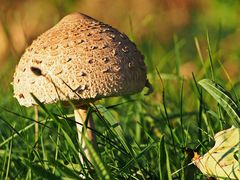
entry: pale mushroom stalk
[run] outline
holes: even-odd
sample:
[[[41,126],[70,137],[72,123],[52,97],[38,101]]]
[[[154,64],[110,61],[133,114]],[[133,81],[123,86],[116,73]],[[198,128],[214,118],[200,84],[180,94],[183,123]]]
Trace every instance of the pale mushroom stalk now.
[[[74,112],[76,124],[78,136],[78,139],[81,144],[82,147],[85,153],[88,160],[91,160],[91,158],[86,146],[84,139],[82,138],[83,132],[83,127],[86,120],[88,121],[87,127],[87,131],[85,134],[86,137],[91,141],[92,141],[93,145],[96,146],[96,139],[95,135],[91,129],[94,129],[94,123],[92,118],[92,114],[91,111],[88,118],[87,116],[88,110],[88,106],[79,106],[74,109]],[[80,160],[83,164],[83,159],[81,155],[82,154],[79,154],[80,158]]]

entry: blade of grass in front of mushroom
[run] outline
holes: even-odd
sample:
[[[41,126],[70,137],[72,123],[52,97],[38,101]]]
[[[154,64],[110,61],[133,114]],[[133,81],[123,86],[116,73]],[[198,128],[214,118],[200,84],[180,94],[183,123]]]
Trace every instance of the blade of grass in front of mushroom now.
[[[111,140],[111,139],[106,136],[105,136],[101,133],[95,129],[90,128],[92,127],[87,127],[85,128],[89,129],[95,133],[97,137],[98,136],[101,139],[108,142],[109,144],[117,150],[124,154],[128,154],[127,153],[120,145],[119,147],[117,143],[116,145],[115,142]],[[74,115],[69,115],[71,116],[67,116],[67,118],[66,116],[67,121],[71,121],[75,123],[77,123],[76,121],[69,118],[74,117]],[[94,108],[95,113],[97,109],[97,108],[94,104],[93,107],[90,108]],[[59,115],[55,114],[56,115],[60,118],[64,119],[65,117],[63,117]],[[79,124],[82,126],[84,125],[82,123],[78,123]],[[101,119],[104,117],[100,117]]]
[[[69,98],[70,97],[66,96],[64,92],[57,86],[55,84],[52,80],[43,74],[39,68],[31,67],[31,69],[35,74],[39,76],[41,75],[47,79],[54,87],[57,93],[59,99],[60,99],[59,95],[58,91],[59,92],[64,95],[67,99],[69,104],[75,109],[75,116],[76,121],[75,122],[77,126],[78,135],[79,139],[79,143],[80,141],[82,145],[83,144],[85,143],[81,140],[82,135],[80,134],[82,133],[81,130],[83,128],[81,128],[85,121],[88,122],[89,117],[90,117],[90,125],[93,125],[93,121],[91,115],[87,118],[85,118],[85,116],[86,115],[81,113],[81,112],[85,111],[80,108],[77,108],[76,110],[76,106],[73,103]],[[78,99],[82,99],[79,94],[74,91],[65,81],[61,79],[62,82],[73,92],[80,98]],[[95,143],[95,136],[91,129],[88,128],[89,134],[89,135]],[[32,94],[31,94],[36,102],[37,102],[37,104],[41,103],[41,107],[45,110],[47,110],[43,108],[44,105]],[[51,113],[51,115],[50,115],[48,111],[48,114],[51,116],[53,116],[55,115]],[[57,106],[61,113],[62,113],[61,109]],[[82,158],[80,155],[80,159],[82,162]],[[64,125],[64,127],[69,127],[65,125]],[[88,153],[86,149],[86,154]],[[83,116],[84,116],[84,117],[80,117]],[[82,150],[82,147],[81,148]]]
[[[119,131],[119,128],[117,132],[115,131],[113,131],[115,127],[119,125],[112,116],[109,112],[104,106],[100,105],[94,105],[96,115],[101,119],[105,126],[109,129],[112,136],[116,137],[116,139],[120,140],[122,147],[120,147],[121,151],[125,153],[125,154],[129,156],[130,154],[128,146],[126,143],[125,139],[122,132],[122,129]],[[113,137],[112,139],[114,139]],[[119,136],[118,134],[119,133]],[[125,151],[122,151],[123,150]]]
[[[126,151],[126,153],[127,151],[129,156],[130,154],[130,158],[133,158],[135,163],[137,164],[140,169],[141,172],[143,169],[139,163],[136,158],[137,154],[137,152],[139,152],[142,150],[140,149],[134,150],[131,145],[128,144],[123,132],[123,131],[119,123],[120,122],[117,122],[110,112],[104,107],[100,105],[97,106],[97,107],[100,113],[101,119],[107,122],[109,128],[116,138],[117,139],[119,140]],[[137,145],[136,147],[138,147]],[[142,174],[144,174],[143,172]]]
[[[66,154],[63,153],[64,150],[63,149],[59,149],[59,154],[60,158],[58,159],[53,159],[55,160],[49,159],[48,163],[51,165],[51,166],[53,170],[52,171],[53,175],[57,169],[58,174],[60,172],[69,176],[66,177],[72,177],[72,179],[75,175],[75,173],[78,177],[77,180],[79,177],[79,171],[81,175],[83,173],[85,177],[88,177],[88,175],[86,171],[80,172],[81,168],[78,163],[77,165],[74,159],[73,161],[72,158],[69,158],[69,154],[71,157],[72,155],[68,149],[69,152]],[[51,141],[52,139],[52,144],[54,144],[56,146],[61,145],[61,143],[58,144],[55,140],[50,137]],[[70,172],[71,171],[73,172]]]
[[[88,162],[86,157],[85,154],[84,150],[83,150],[82,146],[80,146],[76,147],[76,146],[66,131],[62,129],[63,130],[61,130],[64,136],[67,143],[71,149],[71,152],[72,150],[74,156],[78,163],[80,163],[82,170],[84,170],[83,165],[79,158],[79,151],[80,151],[82,158],[87,162]],[[87,164],[89,163],[85,163],[88,167],[89,168],[91,167]]]
[[[90,157],[91,155],[91,160],[94,166],[94,168],[96,171],[99,179],[108,180],[108,179],[112,179],[111,175],[104,164],[104,163],[101,158],[100,156],[95,149],[88,139],[84,136],[83,135],[84,141],[86,144],[86,146],[89,151]]]
[[[92,141],[95,145],[93,146],[96,146],[96,137],[93,130],[94,128],[94,122],[92,118],[92,111],[90,106],[88,105],[84,105],[88,108],[87,110],[83,108],[79,107],[78,106],[78,105],[75,106],[71,100],[66,96],[70,105],[74,108],[74,112],[75,122],[77,127],[77,131],[79,143],[84,147],[80,147],[83,148],[87,156],[88,160],[90,160],[90,157],[88,157],[88,150],[84,148],[85,144],[85,143],[83,139],[82,138],[82,133],[84,137],[86,135],[83,131],[87,131],[87,136],[92,139]],[[61,79],[62,82],[73,92],[77,95],[80,100],[82,99],[80,95],[68,85],[65,81]],[[83,159],[80,155],[80,161],[83,161]],[[56,87],[54,88],[57,88],[62,92],[60,88]],[[88,125],[88,121],[89,123],[89,128]],[[86,112],[87,111],[87,114]],[[86,126],[83,126],[84,125]]]
[[[73,138],[74,136],[74,135],[67,121],[63,120],[63,121],[60,120],[57,115],[54,114],[49,111],[48,110],[43,103],[41,103],[32,93],[32,96],[37,104],[54,120],[53,122],[57,124],[61,124],[61,131],[67,142],[70,146],[74,155],[76,159],[77,157],[77,162],[79,156],[76,156],[76,152],[78,152],[78,151],[73,142],[68,134],[72,135]],[[84,151],[80,145],[79,147],[80,153],[81,153],[84,159],[88,162],[87,159],[85,159]],[[79,161],[80,165],[84,171],[83,165],[81,161]],[[68,133],[66,133],[67,132],[63,129],[67,128],[66,129]],[[88,163],[86,163],[88,167],[89,167]]]
[[[56,139],[57,140],[53,140],[52,136],[48,137],[53,141],[51,142],[55,144],[55,152],[54,161],[58,161],[59,156],[60,152],[59,153],[60,149],[59,150],[60,142],[60,136],[58,135],[59,133],[60,135],[61,128],[59,124],[58,123],[57,130],[58,133]],[[56,169],[55,165],[52,170],[52,173],[55,173]]]
[[[132,152],[131,148],[128,144],[124,136],[123,130],[122,129],[119,123],[120,122],[117,122],[110,112],[103,106],[102,105],[98,105],[96,106],[97,108],[100,113],[99,115],[100,115],[103,120],[109,124],[109,127],[115,135],[116,135],[127,152],[132,155],[135,153],[133,152]]]
[[[40,144],[42,156],[42,159],[45,160],[41,163],[43,163],[43,167],[46,169],[49,169],[49,165],[48,160],[49,162],[48,155],[46,153],[46,147],[43,134],[44,134],[44,128],[45,127],[41,128],[41,134],[39,134]],[[38,144],[35,143],[35,146],[37,152],[38,150]]]
[[[96,146],[96,139],[94,131],[94,123],[92,117],[92,111],[90,106],[86,106],[89,107],[87,110],[85,110],[81,108],[77,108],[77,106],[73,104],[73,102],[66,96],[67,100],[68,98],[68,103],[75,109],[74,112],[75,121],[77,128],[78,140],[80,141],[78,142],[80,145],[80,159],[81,165],[84,161],[88,163],[90,162],[88,161],[92,158],[90,157],[89,156],[88,149],[85,149],[85,143],[83,139],[85,139],[83,137],[87,135],[92,141],[95,146]],[[65,81],[61,79],[62,82],[73,92],[77,95],[79,99],[82,99],[79,94],[74,91]],[[58,90],[59,92],[65,94],[61,91],[62,90],[55,85],[54,86],[58,93]],[[87,111],[87,113],[84,113],[84,111]],[[89,125],[88,127],[88,123],[89,121]],[[53,81],[52,84],[54,84]],[[83,154],[83,158],[82,156]],[[86,158],[85,156],[86,154]]]
[[[88,105],[86,106],[75,109],[74,110],[75,118],[77,129],[78,138],[79,144],[81,147],[81,149],[84,149],[86,156],[88,160],[91,160],[91,158],[87,149],[84,141],[84,137],[86,136],[91,139],[94,146],[96,146],[96,142],[95,135],[92,130],[94,127],[92,117],[92,111],[91,109]],[[84,159],[83,159],[80,154],[79,158],[81,162],[84,162]],[[90,130],[88,127],[88,123],[91,128]]]
[[[71,128],[66,120],[67,119],[61,119],[63,120],[59,119],[59,117],[58,116],[54,114],[46,108],[46,106],[38,100],[38,98],[33,94],[31,94],[36,103],[43,109],[45,113],[49,115],[54,121],[53,122],[57,123],[55,124],[59,123],[63,126],[62,127],[66,128],[71,135],[74,135],[72,131],[71,132]]]
[[[38,148],[39,143],[38,145],[39,134],[39,123],[38,125],[39,119],[38,112],[38,108],[35,104],[34,106],[35,120],[35,146],[37,150]]]

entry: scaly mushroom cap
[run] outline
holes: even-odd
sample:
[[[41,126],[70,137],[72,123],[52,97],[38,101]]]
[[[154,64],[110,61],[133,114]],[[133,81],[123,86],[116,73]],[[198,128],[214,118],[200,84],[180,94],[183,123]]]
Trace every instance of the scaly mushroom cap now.
[[[59,101],[66,101],[70,100],[77,101],[91,101],[106,97],[133,94],[141,91],[147,82],[146,77],[146,69],[143,55],[137,49],[135,44],[128,39],[128,37],[110,26],[85,15],[78,13],[74,13],[64,17],[60,22],[37,38],[26,50],[21,58],[14,75],[13,85],[14,89],[14,95],[22,106],[31,106],[37,103],[32,98],[31,93],[35,95],[40,101],[47,104]]]

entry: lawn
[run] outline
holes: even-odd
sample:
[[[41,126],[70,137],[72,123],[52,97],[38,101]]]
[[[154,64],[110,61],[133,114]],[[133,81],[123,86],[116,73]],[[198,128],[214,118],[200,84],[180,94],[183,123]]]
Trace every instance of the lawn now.
[[[128,5],[127,0],[122,4],[118,1],[120,7],[130,7],[129,16],[124,16],[123,12],[117,11],[112,16],[116,21],[109,16],[100,16],[102,9],[97,13],[95,18],[105,19],[108,23],[114,22],[114,27],[119,28],[131,38],[145,57],[145,63],[147,67],[148,78],[154,89],[153,93],[145,96],[147,89],[143,89],[141,93],[129,96],[113,97],[100,100],[90,106],[87,113],[92,113],[96,129],[92,130],[96,136],[97,148],[86,138],[86,145],[92,160],[79,161],[79,153],[84,154],[77,138],[77,131],[72,107],[66,106],[60,103],[47,105],[38,102],[38,119],[39,129],[37,135],[35,131],[36,112],[32,106],[28,108],[21,106],[13,96],[12,80],[15,68],[23,52],[14,45],[14,39],[8,38],[10,50],[1,62],[0,73],[0,179],[77,179],[81,178],[94,179],[200,179],[206,178],[192,162],[194,152],[203,155],[214,146],[214,135],[218,132],[234,126],[239,128],[240,124],[240,48],[239,41],[240,33],[237,18],[240,6],[239,2],[214,0],[210,2],[204,0],[199,4],[182,5],[184,11],[174,6],[168,14],[155,13],[151,14],[138,23],[140,16],[130,15],[139,11],[135,6]],[[77,11],[84,11],[94,15],[94,8],[90,6],[83,7],[75,1],[70,1],[63,5],[57,1],[53,5],[45,7],[53,7],[57,9],[46,8],[46,11],[57,14],[51,22],[38,28],[43,32],[56,23],[63,16],[70,12]],[[8,22],[7,9],[13,5],[8,3],[0,14],[2,23]],[[11,38],[11,22],[9,26],[1,26]],[[179,16],[179,23],[172,20],[180,14],[189,13],[187,17]],[[165,4],[153,3],[152,9]],[[29,6],[35,7],[36,5],[30,2]],[[163,25],[158,21],[163,18]],[[147,2],[141,1],[143,7]],[[110,11],[105,13],[114,13],[114,9]],[[123,22],[118,18],[123,16]],[[32,36],[36,38],[40,33]],[[95,7],[102,6],[98,3]],[[34,12],[33,8],[29,13]],[[169,23],[165,20],[169,18]]]

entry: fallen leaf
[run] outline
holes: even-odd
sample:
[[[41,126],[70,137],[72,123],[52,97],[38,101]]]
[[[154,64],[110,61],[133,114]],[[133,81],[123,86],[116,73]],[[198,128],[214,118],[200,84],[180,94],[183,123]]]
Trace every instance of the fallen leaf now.
[[[230,129],[225,130],[218,132],[215,136],[214,135],[215,143],[214,147],[207,152],[207,153],[202,156],[198,155],[195,151],[195,154],[192,160],[194,164],[198,167],[203,174],[208,176],[210,177],[214,177],[217,179],[222,179],[226,178],[231,179],[240,179],[240,161],[239,163],[240,155],[239,157],[240,151],[240,128],[231,127]]]

